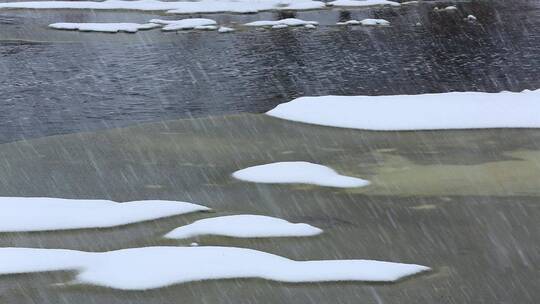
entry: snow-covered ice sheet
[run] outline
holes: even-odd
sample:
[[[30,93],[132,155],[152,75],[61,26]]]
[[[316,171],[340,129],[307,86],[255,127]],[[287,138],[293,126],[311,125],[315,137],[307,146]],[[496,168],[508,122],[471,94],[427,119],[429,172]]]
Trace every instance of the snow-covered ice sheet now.
[[[49,25],[49,27],[54,29],[69,30],[89,31],[96,32],[106,32],[108,33],[125,32],[133,33],[139,30],[143,30],[156,28],[161,26],[159,24],[151,23],[142,24],[134,23],[54,23]]]
[[[170,31],[183,30],[194,29],[198,27],[209,26],[214,26],[218,23],[215,20],[203,18],[189,18],[185,19],[177,20],[172,20],[152,19],[148,22],[165,26],[161,29],[164,31]],[[199,29],[205,29],[204,27]]]
[[[285,220],[273,217],[257,215],[231,215],[229,216],[223,216],[198,220],[188,225],[177,228],[165,235],[166,238],[177,239],[183,239],[203,235],[214,235],[245,238],[282,237],[291,237],[312,236],[324,232],[320,229],[304,223],[292,223]]]
[[[222,12],[245,13],[253,13],[270,10],[304,10],[325,8],[326,4],[322,1],[304,0],[213,0],[191,1],[167,1],[145,0],[124,1],[122,0],[106,0],[104,1],[41,1],[19,2],[4,2],[0,3],[0,8],[55,9],[82,9],[105,10],[130,10],[153,11],[165,11],[169,13],[185,14],[196,13],[215,13]]]
[[[337,0],[328,3],[329,6],[351,7],[377,6],[381,5],[400,6],[400,3],[394,1],[382,0]]]
[[[125,249],[114,251],[98,253],[59,249],[7,248],[0,248],[0,274],[10,274],[66,270],[80,271],[76,279],[78,283],[85,283],[127,290],[142,290],[162,287],[185,282],[215,279],[250,278],[258,278],[293,283],[302,282],[350,281],[392,282],[408,276],[429,270],[426,266],[368,260],[337,260],[295,261],[279,256],[255,250],[231,247],[195,247],[148,247]]]
[[[374,130],[425,130],[448,129],[503,128],[540,128],[540,90],[516,93],[510,92],[491,93],[471,92],[459,92],[432,94],[414,95],[378,96],[336,96],[302,97],[280,105],[268,112],[268,115],[288,120],[320,125],[347,128]]]
[[[2,197],[0,198],[0,232],[13,232],[57,230],[90,228],[111,227],[188,213],[209,210],[205,206],[184,202],[152,200],[120,203],[106,200],[86,200],[51,198]]]
[[[341,175],[332,169],[325,166],[308,162],[297,161],[291,162],[279,162],[249,167],[233,173],[233,177],[245,181],[263,183],[296,183],[313,184],[322,186],[339,187],[345,188],[352,187],[360,187],[368,185],[370,182],[359,178]]]
[[[314,21],[307,21],[299,19],[293,18],[287,18],[285,19],[284,19],[273,21],[264,20],[251,22],[250,23],[246,23],[245,26],[262,27],[276,27],[276,26],[280,27],[293,26],[314,25],[314,26],[318,25],[318,22]]]

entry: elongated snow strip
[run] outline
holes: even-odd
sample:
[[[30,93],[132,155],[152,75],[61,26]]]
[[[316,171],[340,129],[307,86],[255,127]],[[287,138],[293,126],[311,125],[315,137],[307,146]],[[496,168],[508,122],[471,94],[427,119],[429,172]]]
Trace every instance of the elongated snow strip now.
[[[106,200],[85,200],[49,198],[4,197],[0,197],[0,232],[44,231],[53,230],[110,227],[145,221],[199,211],[204,211],[210,209],[204,206],[186,202],[153,200],[119,203]]]
[[[141,290],[157,288],[185,282],[216,279],[249,278],[259,278],[284,282],[366,281],[381,282],[391,282],[412,275],[429,270],[426,266],[368,260],[339,260],[295,261],[279,256],[255,250],[231,247],[143,247],[98,253],[58,249],[0,248],[0,274],[9,274],[69,270],[79,271],[77,282],[97,285],[126,290]]]

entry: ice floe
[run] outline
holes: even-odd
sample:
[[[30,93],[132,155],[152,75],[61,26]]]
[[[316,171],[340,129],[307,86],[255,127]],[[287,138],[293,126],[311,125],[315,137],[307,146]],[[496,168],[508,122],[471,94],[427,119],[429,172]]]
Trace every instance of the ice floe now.
[[[400,6],[400,3],[394,1],[382,0],[338,0],[330,2],[326,5],[330,6],[351,7],[355,7],[376,6],[382,6],[386,5],[395,6]]]
[[[381,96],[337,96],[301,97],[287,103],[281,104],[267,113],[271,116],[284,119],[313,124],[337,127],[372,130],[424,130],[447,129],[502,128],[540,128],[540,90],[532,91],[527,90],[519,93],[507,92],[493,93],[471,92],[457,92],[433,94]]]
[[[302,282],[353,281],[390,282],[431,269],[425,266],[369,260],[330,260],[296,261],[268,253],[249,249],[230,247],[196,246],[192,247],[148,247],[125,249],[107,252],[87,252],[59,249],[11,248],[0,248],[0,275],[52,271],[79,271],[76,279],[76,283],[85,283],[125,290],[141,290],[157,288],[185,282],[218,279],[247,278],[260,278],[270,280],[295,283]]]
[[[356,20],[351,20],[335,23],[338,25],[355,25],[374,26],[378,26],[376,25],[382,26],[386,26],[390,25],[390,22],[386,20],[382,19],[364,19],[360,21]]]
[[[260,27],[269,27],[278,28],[290,26],[300,26],[311,25],[315,26],[319,23],[315,21],[307,21],[299,19],[293,18],[285,18],[287,19],[283,19],[274,21],[261,20],[263,21],[256,21],[244,24],[245,26]]]
[[[209,210],[205,206],[184,202],[153,200],[119,203],[106,200],[86,200],[51,198],[2,197],[0,197],[0,232],[46,231],[54,230],[111,227],[188,213]]]
[[[291,162],[279,162],[255,166],[236,171],[231,175],[240,180],[261,183],[294,183],[313,184],[322,186],[339,187],[343,188],[354,187],[360,187],[368,185],[370,182],[359,178],[341,175],[332,169],[325,166],[308,162],[298,161]]]
[[[37,9],[81,9],[104,10],[129,10],[152,11],[165,11],[168,13],[185,14],[196,13],[217,13],[221,12],[244,13],[256,13],[261,11],[276,10],[306,10],[323,8],[327,5],[323,1],[304,0],[260,0],[256,1],[248,0],[213,0],[191,1],[167,1],[145,0],[124,1],[122,0],[106,0],[104,1],[41,1],[19,2],[4,2],[0,3],[0,8]]]
[[[292,223],[285,220],[273,217],[258,215],[231,215],[229,216],[223,216],[198,220],[188,225],[177,228],[165,235],[166,238],[177,239],[182,239],[194,237],[202,235],[214,235],[243,238],[283,237],[291,237],[312,236],[324,232],[320,229],[304,223]]]
[[[215,20],[203,18],[189,18],[185,19],[177,20],[172,20],[152,19],[148,22],[156,24],[163,25],[162,31],[172,31],[194,29],[210,29],[208,28],[202,28],[204,27],[211,26],[211,29],[217,29],[217,23]]]
[[[136,23],[54,23],[49,25],[49,27],[54,29],[69,30],[73,30],[93,32],[106,32],[108,33],[125,32],[133,33],[139,30],[143,30],[156,28],[161,26],[159,24],[151,23],[140,24]]]

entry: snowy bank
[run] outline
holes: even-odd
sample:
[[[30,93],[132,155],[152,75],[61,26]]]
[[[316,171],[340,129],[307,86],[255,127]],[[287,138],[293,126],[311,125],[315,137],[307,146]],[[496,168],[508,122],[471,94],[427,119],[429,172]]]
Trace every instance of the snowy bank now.
[[[128,290],[142,290],[162,287],[185,282],[215,279],[250,278],[259,278],[284,282],[368,281],[379,282],[390,282],[428,270],[426,266],[368,260],[341,260],[295,261],[279,256],[255,250],[230,247],[195,247],[149,247],[126,249],[100,253],[58,249],[8,248],[0,248],[0,274],[10,274],[51,271],[72,270],[80,271],[76,278],[78,282]]]
[[[37,9],[81,9],[104,10],[129,10],[152,11],[165,11],[168,13],[185,14],[196,13],[217,13],[221,12],[244,13],[254,13],[262,11],[275,10],[299,10],[320,9],[326,6],[324,2],[309,0],[260,0],[256,1],[248,0],[213,0],[191,1],[170,1],[142,0],[129,1],[115,0],[106,0],[101,2],[95,1],[42,1],[20,2],[4,2],[0,3],[0,8]]]
[[[302,223],[291,223],[285,220],[268,216],[254,215],[231,215],[204,219],[196,221],[191,224],[177,228],[165,235],[166,238],[177,239],[183,239],[203,235],[214,235],[244,238],[281,237],[291,237],[312,236],[322,233],[321,229]]]
[[[425,130],[448,129],[503,128],[540,128],[540,90],[515,93],[511,92],[491,93],[469,92],[458,92],[434,94],[382,96],[336,96],[302,97],[280,105],[265,114],[288,120],[321,125],[346,128],[373,130]]]
[[[368,181],[358,178],[341,175],[332,169],[325,166],[307,162],[298,161],[294,162],[280,162],[250,167],[237,171],[232,174],[235,178],[245,181],[263,183],[294,183],[313,184],[322,186],[339,187],[345,188],[350,187],[360,187],[368,185]]]
[[[120,203],[104,200],[84,200],[48,198],[0,197],[0,232],[44,231],[54,230],[111,227],[150,220],[199,211],[209,210],[209,208],[200,205],[184,202],[152,200]]]
[[[134,23],[54,23],[49,25],[50,28],[64,30],[75,30],[93,32],[105,32],[109,33],[124,32],[134,33],[139,30],[143,30],[156,28],[161,26],[159,24],[151,23],[142,24]]]

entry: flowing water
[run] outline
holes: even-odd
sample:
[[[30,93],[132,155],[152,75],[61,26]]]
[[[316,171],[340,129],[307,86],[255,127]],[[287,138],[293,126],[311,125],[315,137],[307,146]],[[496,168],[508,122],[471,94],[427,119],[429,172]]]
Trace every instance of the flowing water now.
[[[441,3],[404,6],[400,8],[379,8],[288,13],[266,13],[254,15],[202,15],[233,26],[255,20],[293,17],[322,22],[319,29],[241,30],[228,35],[211,32],[163,33],[158,30],[146,31],[135,34],[100,34],[50,30],[46,25],[56,22],[145,22],[152,18],[179,18],[183,16],[162,16],[147,13],[58,10],[0,10],[0,89],[2,93],[0,117],[0,142],[131,124],[135,122],[247,112],[258,113],[267,111],[278,104],[302,95],[363,95],[408,94],[456,91],[518,91],[540,87],[540,8],[538,1],[474,1],[458,5],[461,11],[452,13],[433,12],[433,7]],[[392,27],[376,28],[335,26],[336,21],[369,18],[385,18],[392,23]],[[469,13],[477,16],[479,23],[470,23],[463,20]]]

